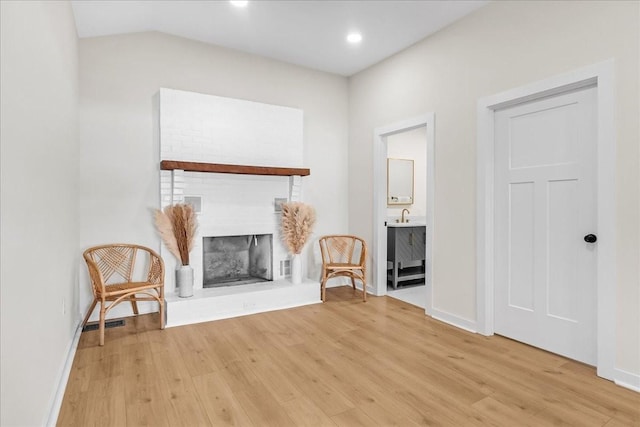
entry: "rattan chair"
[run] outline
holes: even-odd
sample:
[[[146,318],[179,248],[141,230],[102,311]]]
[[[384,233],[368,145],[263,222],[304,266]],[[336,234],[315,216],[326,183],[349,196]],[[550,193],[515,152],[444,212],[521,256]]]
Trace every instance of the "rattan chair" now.
[[[365,241],[361,238],[350,235],[328,235],[320,238],[319,242],[321,250],[322,260],[321,295],[322,301],[325,301],[326,282],[331,278],[340,277],[350,277],[353,289],[356,290],[355,279],[362,281],[363,293],[363,301],[366,301],[366,257],[367,249]]]
[[[92,304],[83,322],[83,327],[87,322],[98,302],[100,303],[99,329],[100,333],[100,346],[104,345],[105,318],[108,311],[119,303],[127,301],[131,303],[134,314],[138,314],[137,301],[155,301],[159,302],[160,329],[164,329],[165,324],[164,313],[164,264],[162,259],[157,253],[150,249],[142,246],[131,244],[109,244],[89,248],[83,253],[88,269],[94,297]],[[134,269],[137,260],[147,263],[140,269]],[[135,280],[133,275],[140,276],[140,282]]]

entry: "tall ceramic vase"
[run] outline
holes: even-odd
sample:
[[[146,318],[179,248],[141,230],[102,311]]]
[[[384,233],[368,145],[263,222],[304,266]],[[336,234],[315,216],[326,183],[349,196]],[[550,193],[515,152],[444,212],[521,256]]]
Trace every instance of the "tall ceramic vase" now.
[[[178,296],[184,298],[193,296],[194,277],[193,268],[188,265],[181,265],[176,270],[176,288],[178,292]]]
[[[300,254],[293,254],[291,260],[291,280],[293,284],[302,284],[302,260]]]

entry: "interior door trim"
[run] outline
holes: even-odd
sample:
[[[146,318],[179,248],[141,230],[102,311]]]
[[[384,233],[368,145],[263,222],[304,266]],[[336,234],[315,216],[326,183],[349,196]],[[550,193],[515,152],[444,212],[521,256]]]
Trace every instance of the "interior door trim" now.
[[[597,375],[614,381],[615,365],[616,333],[616,239],[615,221],[616,215],[615,184],[615,167],[616,143],[614,113],[614,63],[612,59],[560,75],[479,99],[477,105],[477,207],[476,218],[477,281],[476,285],[477,331],[485,335],[494,335],[494,273],[493,269],[494,259],[494,113],[501,108],[574,90],[583,87],[596,85],[597,93],[597,173],[597,232],[598,236],[597,271]]]
[[[395,123],[374,129],[373,140],[374,144],[373,151],[373,256],[372,277],[373,291],[376,296],[386,295],[387,289],[387,262],[386,227],[385,223],[387,215],[386,169],[387,147],[387,137],[399,133],[426,126],[427,169],[426,180],[426,197],[427,201],[426,214],[426,235],[425,248],[428,259],[432,251],[434,215],[435,186],[434,182],[435,172],[435,114],[431,112]],[[425,279],[426,297],[425,312],[431,315],[432,299],[432,267],[429,263],[425,268]]]

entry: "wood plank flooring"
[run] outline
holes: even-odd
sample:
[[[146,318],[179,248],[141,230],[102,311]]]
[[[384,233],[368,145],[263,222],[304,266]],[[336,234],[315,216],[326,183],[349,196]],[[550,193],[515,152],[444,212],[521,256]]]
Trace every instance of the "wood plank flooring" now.
[[[327,303],[237,318],[160,330],[156,314],[126,319],[126,327],[106,329],[105,347],[98,347],[98,331],[82,333],[58,421],[61,426],[379,426],[640,426],[640,395],[597,377],[594,368],[497,336],[485,337],[454,328],[425,316],[423,310],[392,298],[371,296],[366,303],[348,287],[327,289]]]

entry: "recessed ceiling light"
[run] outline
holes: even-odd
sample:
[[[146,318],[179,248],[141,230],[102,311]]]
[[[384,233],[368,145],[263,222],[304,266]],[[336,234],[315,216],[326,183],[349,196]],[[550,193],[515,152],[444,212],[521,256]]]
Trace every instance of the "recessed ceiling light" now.
[[[231,0],[230,2],[233,6],[240,7],[246,7],[248,4],[248,0]]]
[[[348,42],[352,44],[356,44],[362,41],[362,36],[360,33],[354,32],[349,34],[348,33],[347,40]]]

